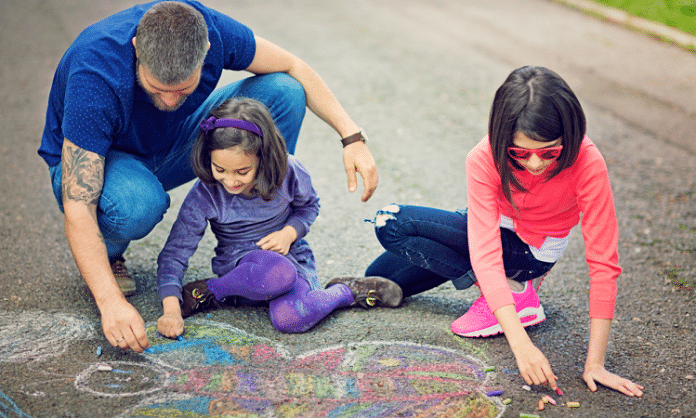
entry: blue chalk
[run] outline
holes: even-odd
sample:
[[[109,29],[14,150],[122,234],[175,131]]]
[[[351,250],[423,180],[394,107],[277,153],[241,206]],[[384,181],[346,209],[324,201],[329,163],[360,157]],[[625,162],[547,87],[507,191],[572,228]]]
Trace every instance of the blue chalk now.
[[[144,349],[145,354],[146,353],[150,353],[151,354],[155,352],[150,348],[146,348],[148,349]]]
[[[501,390],[495,390],[491,391],[488,391],[487,394],[489,396],[499,396],[503,394],[503,391]]]
[[[99,356],[102,354],[102,347],[100,346],[98,346],[96,350],[96,355]]]
[[[178,337],[177,335],[177,340],[179,341],[183,341],[183,338],[180,334]]]

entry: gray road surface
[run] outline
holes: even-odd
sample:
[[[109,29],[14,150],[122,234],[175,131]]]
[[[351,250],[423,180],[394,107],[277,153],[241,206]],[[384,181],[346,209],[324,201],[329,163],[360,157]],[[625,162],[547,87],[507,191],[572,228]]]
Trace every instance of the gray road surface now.
[[[303,58],[319,72],[357,123],[367,130],[380,173],[380,186],[368,204],[346,191],[338,137],[310,113],[301,133],[297,154],[312,173],[323,209],[308,238],[316,252],[320,277],[325,281],[338,275],[360,275],[381,250],[366,219],[391,201],[453,209],[466,207],[463,161],[468,150],[485,135],[493,92],[512,69],[528,64],[543,65],[558,71],[576,91],[586,109],[590,135],[605,155],[612,179],[621,230],[620,253],[624,272],[620,279],[617,309],[606,367],[646,386],[643,399],[631,399],[604,388],[590,394],[581,378],[588,335],[587,297],[589,285],[580,230],[576,231],[568,249],[539,292],[549,319],[528,332],[549,359],[566,395],[558,401],[580,401],[580,409],[550,406],[540,416],[571,417],[696,417],[695,297],[696,201],[696,55],[546,0],[456,1],[243,1],[203,0],[251,27],[255,32]],[[448,285],[409,299],[398,310],[341,310],[303,335],[285,335],[273,330],[265,309],[251,308],[213,312],[189,322],[184,342],[168,342],[153,336],[153,354],[138,355],[114,351],[102,336],[98,313],[73,261],[63,233],[63,220],[52,197],[46,167],[37,155],[52,74],[63,52],[84,27],[133,3],[125,1],[11,0],[0,4],[0,123],[5,133],[0,140],[0,353],[0,417],[238,416],[253,409],[260,416],[513,416],[535,412],[537,401],[547,389],[524,390],[505,337],[466,341],[450,334],[449,325],[478,297],[476,290],[456,291]],[[152,329],[160,313],[155,287],[156,258],[188,186],[172,191],[172,208],[154,232],[128,249],[127,265],[138,281],[139,293],[130,299]],[[208,236],[192,261],[186,280],[211,276],[209,261],[214,243]],[[502,389],[512,403],[504,406],[500,398],[485,396],[491,389]],[[112,366],[112,372],[95,371],[100,364]],[[399,389],[408,381],[412,392]]]

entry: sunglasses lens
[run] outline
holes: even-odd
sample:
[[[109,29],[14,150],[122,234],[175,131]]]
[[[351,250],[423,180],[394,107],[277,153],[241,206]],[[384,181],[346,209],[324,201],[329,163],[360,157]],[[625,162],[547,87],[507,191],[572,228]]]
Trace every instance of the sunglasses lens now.
[[[508,153],[511,158],[515,159],[524,160],[528,159],[531,155],[531,153],[529,150],[518,148],[508,148]]]
[[[561,152],[561,149],[550,149],[537,153],[541,157],[540,158],[548,160],[554,159],[559,157]]]

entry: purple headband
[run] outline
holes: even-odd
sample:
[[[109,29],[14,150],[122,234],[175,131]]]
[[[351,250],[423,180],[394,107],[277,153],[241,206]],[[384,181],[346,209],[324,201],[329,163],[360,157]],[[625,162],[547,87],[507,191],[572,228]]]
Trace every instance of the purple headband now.
[[[212,116],[207,119],[202,121],[199,127],[207,133],[217,128],[230,127],[247,130],[256,134],[261,137],[264,137],[259,127],[255,124],[251,122],[237,119],[225,118],[218,119]]]

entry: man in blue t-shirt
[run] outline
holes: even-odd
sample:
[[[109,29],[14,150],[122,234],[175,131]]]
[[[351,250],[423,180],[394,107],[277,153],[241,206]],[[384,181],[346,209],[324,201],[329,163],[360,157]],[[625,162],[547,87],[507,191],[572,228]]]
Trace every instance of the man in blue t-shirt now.
[[[188,158],[200,121],[222,102],[231,97],[252,97],[268,107],[287,143],[288,152],[293,153],[307,106],[339,134],[344,148],[343,155],[351,193],[357,189],[356,171],[361,174],[365,188],[362,200],[367,202],[377,186],[377,171],[363,132],[351,119],[315,71],[298,58],[268,41],[254,35],[250,29],[227,16],[190,0],[145,3],[115,14],[85,29],[67,50],[56,71],[50,93],[45,126],[39,153],[48,165],[55,197],[65,216],[66,235],[78,267],[93,295],[101,315],[104,334],[112,345],[141,352],[149,346],[141,316],[124,296],[135,293],[135,284],[125,268],[123,255],[130,241],[144,237],[159,223],[170,204],[168,191],[195,178]],[[253,76],[216,89],[223,69],[250,72]]]

